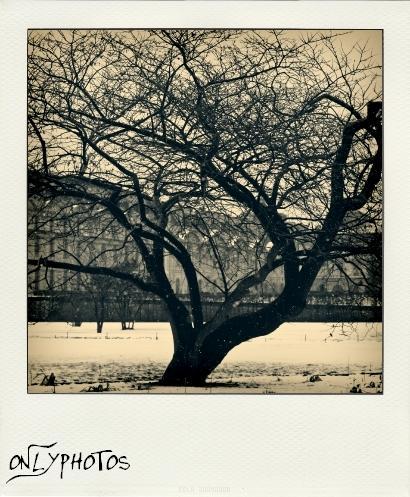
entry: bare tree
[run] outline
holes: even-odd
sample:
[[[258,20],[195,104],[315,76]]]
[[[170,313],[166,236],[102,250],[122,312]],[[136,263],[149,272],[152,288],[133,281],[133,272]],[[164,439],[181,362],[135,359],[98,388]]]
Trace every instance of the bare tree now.
[[[35,266],[118,278],[160,298],[168,309],[174,341],[174,355],[162,378],[162,384],[201,384],[233,347],[249,339],[268,334],[301,311],[319,271],[330,261],[351,261],[380,251],[382,144],[380,70],[366,46],[352,43],[355,33],[199,30],[109,31],[33,31],[29,34],[28,105],[29,195],[53,218],[59,211],[75,230],[91,231],[89,237],[77,236],[69,261],[48,253],[30,258],[29,263]],[[284,279],[281,287],[259,310],[238,316],[236,306],[254,289],[270,283],[276,278]],[[211,319],[203,321],[203,296],[211,288],[222,302]],[[168,268],[172,265],[180,272],[186,285],[188,302],[182,301]],[[129,253],[138,258],[132,271],[116,269]],[[101,241],[109,230],[117,243],[108,249]],[[115,255],[115,263],[102,257],[110,251]]]
[[[110,320],[112,310],[110,304],[110,281],[103,275],[96,274],[92,275],[82,275],[82,287],[85,289],[92,303],[93,313],[97,328],[97,333],[102,333],[104,323]]]
[[[134,324],[138,313],[143,304],[143,300],[144,296],[132,282],[114,279],[110,283],[110,293],[112,301],[112,313],[120,318],[121,330],[134,329]],[[133,266],[128,263],[116,269],[125,272],[132,272]]]

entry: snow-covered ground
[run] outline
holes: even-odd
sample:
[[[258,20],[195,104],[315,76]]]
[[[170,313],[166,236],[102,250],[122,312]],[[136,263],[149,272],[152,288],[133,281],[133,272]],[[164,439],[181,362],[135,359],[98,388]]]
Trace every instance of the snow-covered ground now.
[[[334,393],[349,392],[353,385],[360,384],[363,392],[374,393],[381,391],[382,345],[382,331],[380,323],[359,323],[353,328],[334,328],[330,323],[291,323],[283,325],[272,334],[243,343],[230,352],[222,363],[209,378],[209,382],[226,384],[211,388],[212,393],[236,392],[289,393],[305,392],[314,393]],[[52,392],[55,388],[40,386],[44,374],[55,373],[57,385],[54,391],[58,393],[87,391],[92,386],[109,384],[109,392],[169,392],[170,388],[150,387],[146,389],[146,383],[160,378],[172,355],[173,347],[169,323],[136,323],[134,330],[121,331],[119,323],[104,323],[103,334],[96,334],[96,323],[83,323],[81,327],[72,327],[66,323],[37,323],[28,327],[28,376],[29,392]],[[198,389],[182,387],[171,392],[210,392],[210,388]],[[314,382],[309,381],[311,375],[319,375],[322,381]],[[366,388],[372,381],[376,386]]]

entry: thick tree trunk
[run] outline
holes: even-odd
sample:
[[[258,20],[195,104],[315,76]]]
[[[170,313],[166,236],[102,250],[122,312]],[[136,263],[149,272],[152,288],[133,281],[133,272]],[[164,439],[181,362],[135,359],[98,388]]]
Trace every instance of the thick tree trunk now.
[[[299,283],[286,286],[280,296],[273,302],[252,313],[228,317],[222,322],[214,321],[215,328],[212,327],[212,321],[198,331],[186,320],[171,321],[174,343],[174,354],[160,381],[164,385],[181,386],[185,385],[200,386],[204,385],[207,378],[223,360],[234,347],[250,339],[268,335],[290,318],[300,313],[306,305],[306,296],[320,266],[312,269],[310,274],[305,277],[304,286]]]
[[[275,330],[291,316],[295,316],[303,310],[305,303],[302,292],[302,297],[294,292],[289,297],[289,291],[282,294],[275,302],[251,314],[237,316],[228,319],[211,332],[204,335],[199,334],[195,335],[194,330],[186,328],[181,330],[173,329],[174,343],[174,352],[172,360],[166,369],[160,383],[164,385],[181,386],[185,385],[200,386],[204,385],[207,378],[223,360],[234,347],[252,338],[267,335]]]
[[[171,361],[164,373],[160,383],[164,385],[175,386],[203,386],[206,382],[207,378],[223,360],[232,348],[236,347],[236,343],[232,342],[219,341],[214,339],[208,341],[200,347],[196,343],[191,350],[177,349],[174,353]]]
[[[221,326],[216,333],[200,344],[196,341],[189,347],[180,347],[175,349],[171,362],[166,369],[160,382],[162,385],[175,386],[203,386],[206,382],[207,377],[211,374],[233,348],[248,339],[239,329],[235,329],[232,325]],[[269,333],[275,330],[279,324],[268,329]],[[268,334],[261,329],[260,335]]]
[[[161,385],[176,386],[200,386],[204,384],[207,376],[206,372],[202,370],[201,366],[198,362],[194,352],[187,354],[182,351],[175,351],[170,363],[166,369],[160,381]]]

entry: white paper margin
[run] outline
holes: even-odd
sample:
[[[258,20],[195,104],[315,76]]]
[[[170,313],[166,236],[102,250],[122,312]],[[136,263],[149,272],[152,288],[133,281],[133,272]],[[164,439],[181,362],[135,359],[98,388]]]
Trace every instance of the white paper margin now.
[[[407,2],[247,2],[15,1],[2,0],[0,4],[1,70],[1,203],[2,231],[1,340],[0,483],[3,495],[42,495],[231,496],[400,497],[409,496],[409,350],[410,319],[409,282],[409,174],[410,6]],[[134,396],[26,395],[26,382],[26,32],[27,28],[52,28],[105,27],[109,28],[140,27],[362,28],[384,29],[385,111],[385,267],[384,347],[385,393],[380,396]],[[102,472],[71,472],[61,481],[55,473],[40,478],[20,478],[5,486],[11,456],[24,450],[29,443],[54,443],[66,452],[111,449],[119,455],[126,454],[132,465],[130,471]]]

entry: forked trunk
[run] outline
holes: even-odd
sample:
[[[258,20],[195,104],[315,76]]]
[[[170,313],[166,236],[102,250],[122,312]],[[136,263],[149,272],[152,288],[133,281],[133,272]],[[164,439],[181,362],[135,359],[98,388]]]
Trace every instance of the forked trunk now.
[[[283,309],[276,304],[275,307],[262,309],[251,315],[243,315],[234,317],[226,321],[211,333],[204,338],[193,337],[193,330],[186,329],[179,333],[174,332],[174,354],[160,381],[161,385],[176,386],[203,386],[209,376],[234,347],[252,338],[269,334],[280,326],[284,321],[285,314]],[[298,309],[294,305],[293,314],[299,312],[302,307]]]
[[[240,334],[233,334],[232,329],[227,327],[226,329],[220,328],[218,334],[207,339],[200,345],[196,341],[189,347],[183,347],[175,348],[173,356],[160,381],[161,385],[176,386],[203,386],[206,382],[207,377],[211,374],[233,348],[244,340],[240,338]]]

